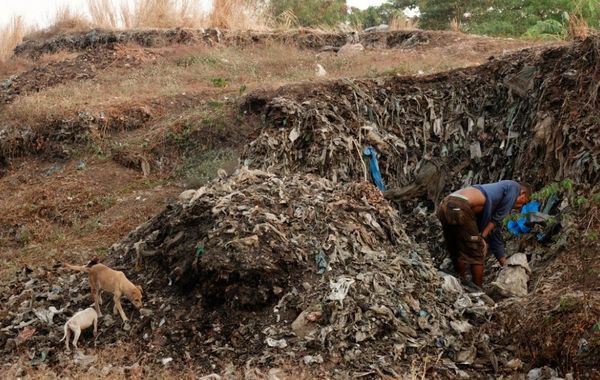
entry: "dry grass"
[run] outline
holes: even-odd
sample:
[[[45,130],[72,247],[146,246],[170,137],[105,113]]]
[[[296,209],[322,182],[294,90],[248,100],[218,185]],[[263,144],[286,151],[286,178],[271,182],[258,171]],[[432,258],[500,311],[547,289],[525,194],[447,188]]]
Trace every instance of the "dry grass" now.
[[[196,0],[138,0],[131,9],[126,3],[122,3],[121,11],[123,24],[124,28],[136,28],[153,27],[160,28],[183,27],[188,27],[192,28],[201,26],[204,15],[202,11],[200,2]]]
[[[213,7],[207,18],[207,26],[235,30],[266,30],[269,23],[266,8],[260,0],[213,0]]]
[[[0,28],[0,62],[4,62],[10,58],[13,54],[13,50],[16,46],[23,38],[26,32],[26,28],[22,18],[17,16],[12,18],[9,24],[5,26]]]
[[[162,28],[185,27],[191,28],[204,27],[212,27],[225,29],[246,30],[260,30],[266,28],[268,21],[266,14],[266,9],[260,0],[213,0],[212,8],[207,14],[202,7],[203,1],[199,0],[138,0],[131,6],[127,1],[115,2],[108,0],[88,0],[88,7],[91,18],[91,23],[95,26],[114,29],[119,28],[131,29],[136,28]]]
[[[413,30],[417,28],[417,23],[414,19],[399,15],[399,16],[392,17],[389,21],[389,24],[390,30]]]
[[[89,13],[91,18],[91,22],[95,25],[101,26],[113,29],[119,27],[123,22],[125,12],[119,10],[111,0],[88,0],[87,4]],[[129,24],[123,24],[127,26]]]
[[[588,24],[584,18],[573,14],[569,16],[567,28],[568,38],[573,39],[580,38],[584,38],[588,36],[592,33],[592,28],[590,28]]]
[[[48,38],[55,35],[65,33],[78,32],[88,30],[93,26],[85,15],[79,11],[75,11],[65,4],[57,9],[51,26],[42,30],[31,32],[26,35],[24,39],[35,39]]]
[[[453,18],[450,22],[449,26],[451,31],[456,32],[461,32],[461,26],[460,22],[457,18]]]
[[[36,124],[41,121],[58,119],[92,107],[94,111],[105,110],[113,105],[127,104],[133,99],[143,102],[158,98],[197,93],[230,95],[239,93],[243,87],[247,91],[266,85],[273,86],[316,79],[316,63],[321,64],[327,72],[327,78],[378,76],[383,74],[400,75],[428,74],[485,62],[488,53],[521,47],[525,43],[517,41],[505,42],[496,47],[488,40],[475,39],[471,43],[462,41],[459,45],[434,47],[425,51],[368,50],[357,56],[347,57],[331,53],[318,54],[292,46],[274,43],[244,49],[235,47],[216,48],[178,46],[151,50],[159,57],[153,64],[144,65],[136,69],[113,67],[98,73],[93,81],[72,81],[19,98],[3,110],[0,120],[19,120],[23,123]]]

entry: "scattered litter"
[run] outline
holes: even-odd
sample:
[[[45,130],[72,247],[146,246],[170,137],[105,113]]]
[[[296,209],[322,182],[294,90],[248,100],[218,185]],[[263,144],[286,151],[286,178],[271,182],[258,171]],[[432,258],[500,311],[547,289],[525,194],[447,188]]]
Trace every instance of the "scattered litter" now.
[[[506,363],[506,368],[510,369],[511,370],[516,371],[520,370],[523,366],[523,362],[518,358],[516,358],[511,360]]]
[[[293,331],[298,338],[303,338],[310,334],[311,332],[316,331],[317,327],[316,322],[321,319],[323,313],[319,310],[321,305],[317,305],[310,308],[301,312],[291,325]]]
[[[17,346],[19,346],[23,344],[34,336],[37,330],[36,328],[27,326],[22,330],[19,333],[15,341]]]
[[[308,365],[315,364],[322,364],[324,361],[322,356],[321,355],[317,355],[313,356],[311,355],[307,355],[303,357],[303,360],[304,364]]]
[[[456,357],[456,362],[463,364],[469,365],[474,363],[473,362],[475,361],[477,352],[476,348],[473,346],[459,352]]]
[[[527,375],[527,380],[559,380],[557,371],[551,368],[547,367],[543,367],[541,368],[535,368],[530,370]]]
[[[282,339],[276,340],[272,338],[267,338],[265,342],[266,342],[269,347],[283,348],[287,347],[287,343],[285,339]]]
[[[94,355],[86,355],[80,351],[75,351],[74,358],[74,363],[83,368],[87,368],[97,361],[97,357]]]
[[[150,317],[155,314],[154,313],[151,309],[143,308],[142,307],[139,311],[142,317]]]
[[[360,53],[364,51],[364,47],[362,44],[358,43],[356,44],[347,44],[343,46],[338,50],[337,54],[341,56],[349,56],[354,55]]]
[[[320,64],[316,64],[316,76],[319,77],[323,77],[327,76],[327,73],[323,66]]]
[[[451,321],[450,324],[453,329],[457,332],[462,334],[463,333],[469,332],[473,327],[468,321]]]
[[[324,274],[328,267],[325,254],[323,250],[319,250],[319,252],[315,255],[315,259],[317,266],[318,269],[317,273],[320,274]]]
[[[377,159],[377,151],[371,146],[369,146],[364,149],[363,153],[369,160],[369,169],[373,183],[382,191],[386,189],[383,181],[381,175]]]
[[[336,281],[330,281],[330,286],[332,290],[328,297],[329,300],[342,302],[346,297],[351,286],[356,280],[349,278],[345,277],[341,277]]]
[[[221,376],[215,373],[199,377],[198,380],[221,380],[222,378]]]
[[[520,297],[527,295],[528,291],[527,284],[529,279],[529,275],[531,271],[528,264],[526,255],[522,253],[518,253],[509,257],[505,266],[501,271],[495,281],[492,282],[491,286],[493,295],[499,297],[511,297],[515,296]]]
[[[57,310],[54,306],[50,306],[47,310],[40,309],[36,310],[34,310],[35,315],[42,321],[51,326],[53,325],[53,319],[56,314],[63,313],[64,309]]]

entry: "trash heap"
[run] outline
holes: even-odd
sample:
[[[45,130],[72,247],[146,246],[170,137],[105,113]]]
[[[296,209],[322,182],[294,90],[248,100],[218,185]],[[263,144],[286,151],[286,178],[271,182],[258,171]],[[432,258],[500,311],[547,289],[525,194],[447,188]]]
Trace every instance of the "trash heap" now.
[[[328,362],[338,363],[342,371],[390,373],[411,363],[406,358],[412,355],[440,354],[453,358],[473,345],[463,334],[466,321],[461,316],[465,308],[476,307],[480,314],[487,311],[477,294],[456,303],[462,288],[445,286],[428,259],[428,254],[407,235],[396,211],[369,182],[338,184],[324,178],[303,174],[285,177],[257,170],[242,169],[239,174],[228,179],[215,181],[191,194],[181,203],[172,205],[134,231],[123,242],[112,247],[112,255],[120,258],[120,264],[141,269],[137,277],[149,295],[165,295],[165,289],[178,289],[171,297],[180,301],[179,317],[155,318],[139,333],[150,338],[183,329],[185,354],[214,361],[216,355],[240,365],[249,360],[256,365],[275,365],[289,360],[307,365]],[[450,365],[441,366],[455,375],[456,365],[448,358]],[[179,348],[168,346],[169,353]]]
[[[365,146],[373,146],[379,155],[379,164],[385,185],[394,188],[405,186],[411,183],[423,165],[435,158],[442,158],[446,165],[445,175],[447,188],[456,188],[464,185],[520,177],[538,183],[567,176],[583,183],[594,183],[600,179],[600,147],[592,142],[600,140],[600,132],[597,126],[600,37],[595,36],[568,45],[546,49],[527,49],[503,58],[492,60],[485,65],[421,78],[411,78],[394,76],[371,79],[345,79],[322,84],[308,84],[288,86],[273,93],[258,92],[248,96],[243,106],[247,111],[264,114],[267,126],[246,152],[246,157],[253,167],[288,173],[300,171],[320,175],[337,182],[346,182],[366,179],[370,176],[362,153]]]

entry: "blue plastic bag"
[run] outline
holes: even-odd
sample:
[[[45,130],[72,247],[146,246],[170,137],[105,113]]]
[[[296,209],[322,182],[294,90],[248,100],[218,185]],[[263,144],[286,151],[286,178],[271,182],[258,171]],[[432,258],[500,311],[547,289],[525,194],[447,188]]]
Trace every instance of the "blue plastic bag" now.
[[[507,224],[507,229],[515,236],[519,236],[523,234],[530,233],[531,229],[527,224],[527,214],[537,212],[539,212],[540,206],[540,201],[534,200],[529,202],[522,207],[520,212],[521,216],[516,220],[510,220]]]
[[[369,167],[373,183],[382,191],[384,191],[385,187],[378,164],[377,157],[377,151],[372,146],[368,146],[362,151],[365,156],[370,158]]]

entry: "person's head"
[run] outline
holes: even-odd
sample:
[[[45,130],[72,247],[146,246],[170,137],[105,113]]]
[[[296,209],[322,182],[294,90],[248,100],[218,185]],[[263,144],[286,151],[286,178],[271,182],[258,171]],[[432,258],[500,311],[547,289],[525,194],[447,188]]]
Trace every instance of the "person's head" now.
[[[524,205],[529,202],[529,198],[531,194],[532,190],[530,185],[526,183],[520,183],[520,192],[516,200],[514,207],[514,209],[519,209]]]

